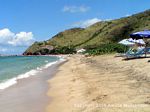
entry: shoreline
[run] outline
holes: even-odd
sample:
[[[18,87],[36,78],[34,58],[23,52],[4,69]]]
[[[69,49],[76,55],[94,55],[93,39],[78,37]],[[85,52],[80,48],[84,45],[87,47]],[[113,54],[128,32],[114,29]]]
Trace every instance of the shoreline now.
[[[45,111],[45,107],[51,99],[47,96],[48,84],[47,80],[53,77],[53,76],[56,72],[58,67],[65,61],[63,60],[59,61],[56,61],[58,62],[50,66],[48,66],[44,69],[38,73],[36,74],[38,75],[32,75],[31,77],[27,78],[19,79],[17,84],[13,85],[7,89],[4,89],[0,90],[0,101],[1,99],[0,106],[0,110],[3,112],[43,112]]]
[[[20,80],[28,78],[35,75],[39,74],[39,72],[40,72],[45,69],[46,69],[51,66],[55,64],[60,63],[64,61],[65,61],[66,56],[59,55],[61,56],[53,56],[58,58],[59,58],[59,59],[53,62],[50,62],[45,65],[44,65],[40,67],[35,68],[37,69],[32,69],[24,73],[20,74],[17,76],[10,79],[8,79],[5,81],[0,83],[0,90],[3,90],[8,88],[18,83],[19,80],[20,82]],[[53,57],[51,55],[48,56]]]
[[[140,59],[127,61],[123,61],[121,57],[116,57],[113,55],[106,55],[91,57],[85,57],[81,55],[72,55],[68,60],[68,61],[58,68],[55,76],[49,80],[49,88],[48,95],[51,99],[51,101],[47,107],[46,112],[92,112],[90,111],[97,112],[134,112],[132,111],[139,112],[144,112],[142,111],[149,112],[150,110],[150,101],[149,103],[150,97],[150,87],[148,82],[150,78],[149,71],[150,73],[149,67],[148,58],[144,59]]]

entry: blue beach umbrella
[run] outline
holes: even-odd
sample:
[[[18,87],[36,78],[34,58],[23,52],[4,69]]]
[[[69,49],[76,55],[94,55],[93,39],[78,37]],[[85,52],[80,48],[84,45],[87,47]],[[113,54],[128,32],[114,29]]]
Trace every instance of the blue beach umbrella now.
[[[146,31],[142,31],[130,34],[130,37],[134,39],[150,39],[150,30],[144,30]],[[145,58],[146,56],[146,49],[147,45],[146,43],[145,50]]]
[[[130,36],[131,38],[136,39],[150,38],[150,30],[147,30],[143,31],[137,32],[130,34]]]
[[[128,41],[131,42],[141,45],[145,45],[145,43],[143,39],[135,39],[129,38]]]

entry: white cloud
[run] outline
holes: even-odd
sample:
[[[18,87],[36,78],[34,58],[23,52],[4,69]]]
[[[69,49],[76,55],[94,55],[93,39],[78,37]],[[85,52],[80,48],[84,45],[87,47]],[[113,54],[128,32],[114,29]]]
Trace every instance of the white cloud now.
[[[0,32],[0,44],[3,45],[1,44],[5,45],[20,46],[28,46],[32,44],[34,40],[32,32],[20,32],[16,34],[12,32],[7,28],[3,29],[1,29]]]
[[[8,43],[9,40],[12,40],[15,35],[15,34],[10,31],[10,30],[6,28],[1,30],[0,31],[0,42],[1,44],[5,44]]]
[[[82,13],[87,12],[90,8],[91,7],[83,6],[64,6],[63,11],[64,12],[76,13],[81,12]]]
[[[5,52],[9,49],[5,48],[1,48],[0,46],[0,52]]]
[[[16,46],[27,46],[31,44],[32,44],[33,40],[33,36],[32,32],[21,32],[17,34],[16,33],[15,38],[11,39],[13,40],[8,41],[9,44]]]
[[[72,25],[74,27],[80,27],[85,28],[90,26],[98,22],[102,21],[103,20],[96,18],[92,18],[94,19],[90,19],[83,21],[77,22]]]
[[[125,17],[127,17],[132,16],[130,14],[126,14]]]

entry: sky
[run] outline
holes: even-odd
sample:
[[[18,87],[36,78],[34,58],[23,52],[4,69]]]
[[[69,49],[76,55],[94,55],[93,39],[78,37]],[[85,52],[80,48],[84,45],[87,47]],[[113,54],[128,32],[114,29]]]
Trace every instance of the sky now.
[[[89,26],[97,22],[102,21],[115,19],[127,16],[150,9],[150,0],[0,0],[0,54],[20,54],[24,52],[28,46],[30,46],[33,42],[47,40],[61,31],[63,31],[70,28],[77,27],[82,27],[84,28]]]

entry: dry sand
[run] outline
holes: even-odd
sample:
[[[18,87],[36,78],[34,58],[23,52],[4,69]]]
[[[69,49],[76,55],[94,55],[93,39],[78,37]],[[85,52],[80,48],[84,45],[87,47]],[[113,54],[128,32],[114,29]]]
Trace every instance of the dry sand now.
[[[49,80],[50,88],[48,94],[52,99],[52,100],[47,108],[47,112],[150,112],[150,63],[147,62],[150,58],[142,59],[138,59],[126,61],[123,61],[121,57],[114,57],[114,55],[107,55],[92,57],[86,57],[79,55],[75,55],[70,57],[68,61],[60,67],[58,72],[57,72],[56,76]]]

